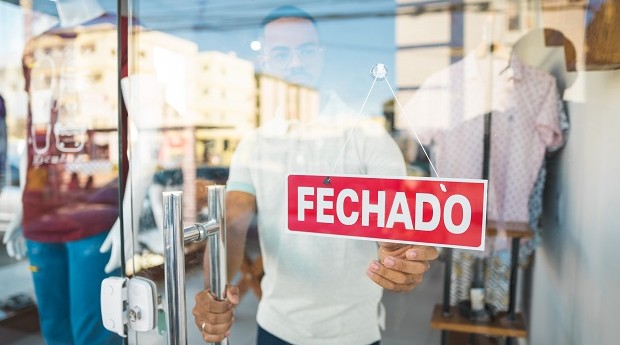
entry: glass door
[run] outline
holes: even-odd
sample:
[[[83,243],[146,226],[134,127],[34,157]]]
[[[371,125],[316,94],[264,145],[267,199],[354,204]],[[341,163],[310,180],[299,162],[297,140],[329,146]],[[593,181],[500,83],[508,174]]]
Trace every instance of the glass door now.
[[[353,152],[365,145],[354,134],[347,144],[350,125],[379,133],[368,138],[383,143],[375,148],[377,156],[396,157],[394,170],[404,175],[405,165],[400,152],[388,133],[395,133],[392,94],[383,79],[375,80],[370,69],[378,63],[388,67],[387,79],[396,90],[395,19],[396,4],[392,1],[347,2],[267,1],[133,1],[126,3],[129,20],[128,41],[128,76],[121,83],[128,111],[127,127],[129,160],[128,191],[125,201],[132,205],[125,227],[134,229],[125,238],[126,247],[132,245],[127,258],[126,272],[151,279],[157,283],[164,315],[172,317],[165,300],[163,269],[166,247],[162,240],[165,231],[162,191],[183,191],[183,223],[185,227],[204,222],[209,218],[207,191],[211,184],[227,184],[235,158],[239,167],[257,161],[262,175],[269,169],[277,170],[273,194],[260,201],[269,209],[284,203],[283,187],[285,174],[297,171],[316,172],[334,168],[337,172],[368,173]],[[241,247],[231,283],[240,287],[240,298],[230,336],[231,343],[255,343],[257,326],[257,306],[262,296],[263,258],[261,248],[274,246],[269,242],[262,243],[261,236],[277,242],[272,233],[259,236],[260,219],[268,217],[248,218],[244,235],[228,244],[228,248]],[[208,286],[203,271],[209,261],[202,258],[206,246],[202,243],[185,247],[187,343],[198,343],[208,338],[202,327],[203,321],[193,315],[196,296]],[[280,145],[276,152],[254,153],[247,150],[253,136],[260,131],[272,132],[269,145]],[[165,343],[168,329],[157,332],[135,334],[137,343]],[[265,27],[275,16],[294,16],[301,24],[278,26],[265,37]],[[359,250],[367,254],[375,251],[373,242],[363,242]],[[294,142],[303,145],[308,154],[293,149]],[[375,304],[381,295],[375,289],[370,294]],[[362,272],[355,279],[365,285],[367,278]],[[234,191],[249,192],[239,183]],[[273,265],[274,254],[269,252],[269,263]],[[307,134],[300,124],[310,124]],[[272,188],[264,180],[262,188]],[[287,156],[288,163],[277,160]],[[376,174],[389,174],[378,169]]]
[[[131,0],[120,4],[128,28],[118,44],[127,46],[127,71],[120,83],[127,111],[126,122],[121,123],[128,169],[123,203],[125,274],[154,280],[161,296],[158,328],[150,333],[131,333],[130,342],[165,343],[170,333],[179,331],[165,326],[173,314],[185,313],[188,344],[216,338],[197,304],[205,296],[207,263],[204,243],[184,246],[185,280],[173,282],[185,286],[186,306],[167,304],[164,293],[167,244],[162,240],[169,231],[162,192],[182,191],[182,227],[189,227],[209,221],[208,186],[226,183],[229,284],[240,287],[230,343],[253,343],[267,332],[295,343],[314,343],[316,337],[326,337],[325,343],[372,343],[382,336],[407,341],[414,338],[412,326],[402,321],[421,309],[417,300],[385,294],[368,280],[376,277],[366,266],[377,257],[377,243],[288,234],[286,226],[286,179],[289,174],[352,175],[491,179],[489,215],[503,231],[507,224],[536,225],[540,210],[528,211],[528,192],[511,183],[512,173],[524,167],[521,146],[538,153],[531,170],[518,175],[544,177],[544,152],[559,147],[565,126],[557,86],[569,81],[564,73],[573,71],[575,52],[566,44],[552,43],[554,36],[542,29],[541,1],[493,1],[485,4],[468,1],[288,1],[210,0],[173,1]],[[447,286],[442,305],[430,304],[424,308],[447,311],[468,298],[476,257],[467,251],[444,252],[446,257],[455,257],[454,277],[448,269],[441,286]],[[516,311],[509,295],[509,245],[499,243],[496,258],[489,260],[490,282],[502,288],[488,292],[486,301],[498,310]],[[547,24],[563,16],[548,6]],[[525,256],[532,254],[535,240],[522,247]],[[525,126],[523,137],[510,135],[516,126]],[[546,138],[537,125],[551,129]],[[325,207],[338,202],[328,195]],[[439,293],[429,296],[428,301],[441,300]],[[494,130],[484,126],[492,116]],[[388,314],[376,312],[389,305]],[[327,212],[325,220],[339,215]],[[527,72],[538,78],[523,78]],[[522,117],[532,120],[517,124]],[[390,325],[381,331],[378,324]]]
[[[199,343],[227,336],[234,345],[260,342],[261,337],[277,336],[291,343],[314,343],[318,338],[329,344],[410,342],[425,333],[439,343],[439,330],[405,321],[434,318],[438,325],[461,307],[460,323],[487,322],[488,318],[471,319],[472,277],[476,277],[478,307],[507,312],[512,320],[519,320],[522,311],[569,329],[561,317],[546,314],[559,308],[545,300],[530,311],[518,304],[516,263],[531,258],[540,242],[553,249],[565,243],[555,235],[586,228],[581,219],[561,216],[584,205],[563,195],[585,195],[593,200],[607,200],[609,195],[582,183],[584,168],[569,169],[589,152],[603,152],[613,134],[616,105],[618,59],[617,0],[495,0],[491,1],[327,0],[0,0],[0,293],[0,340],[7,342],[78,344],[165,344],[176,334],[180,343]],[[361,203],[352,196],[334,200],[328,187],[333,176],[484,178],[489,180],[488,211],[490,247],[485,264],[472,252],[444,250],[444,277],[436,267],[417,294],[389,294],[377,286],[377,242],[291,234],[287,227],[287,177],[293,175],[325,175],[319,193],[306,195],[324,222],[354,219],[353,213],[338,213],[334,207]],[[175,226],[190,238],[211,231],[216,213],[208,191],[215,185],[226,185],[227,281],[233,288],[234,323],[228,309],[223,327],[214,327],[205,312],[210,287],[210,252],[205,242],[182,243],[175,257],[165,239]],[[138,331],[101,315],[113,305],[101,302],[107,277],[131,294],[130,281],[141,282],[135,296],[153,298],[153,324]],[[542,281],[537,289],[567,296],[558,305],[572,310],[579,307],[571,281]],[[567,143],[568,111],[577,122],[568,149],[556,154]],[[542,277],[563,268],[543,255]],[[146,311],[131,307],[122,314],[132,323],[144,317]],[[164,199],[171,195],[180,197],[174,222]],[[363,217],[380,225],[385,219],[373,208]],[[166,277],[166,266],[185,269],[185,276]],[[552,182],[548,198],[542,198],[546,179]],[[531,322],[533,329],[551,329],[553,325]],[[512,323],[518,334],[527,335],[525,325]],[[588,140],[600,123],[600,141]],[[166,295],[166,286],[183,288]],[[447,342],[450,329],[445,328],[441,337]],[[172,322],[184,315],[185,323]]]
[[[208,186],[225,185],[228,175],[228,166],[236,141],[230,134],[236,132],[234,121],[205,120],[199,114],[212,106],[210,102],[199,104],[197,95],[205,72],[199,65],[199,39],[190,38],[167,26],[177,18],[184,18],[198,3],[183,3],[180,7],[178,2],[127,1],[120,3],[129,18],[126,39],[128,56],[127,76],[120,81],[127,108],[127,148],[129,168],[124,203],[125,219],[125,271],[128,277],[141,277],[153,281],[157,287],[158,319],[156,328],[149,332],[129,332],[129,343],[165,344],[171,339],[179,340],[179,334],[184,334],[182,342],[192,343],[202,341],[201,332],[194,323],[192,311],[194,297],[205,288],[203,273],[203,259],[206,243],[187,243],[176,256],[165,239],[173,230],[165,221],[170,218],[164,203],[163,193],[180,191],[178,203],[182,206],[181,214],[173,215],[179,218],[182,227],[205,224],[209,220]],[[167,277],[169,268],[176,267],[179,274],[179,262],[184,263],[185,279]],[[254,106],[247,101],[239,107],[251,112]],[[252,82],[255,78],[251,72],[244,74],[245,82]]]

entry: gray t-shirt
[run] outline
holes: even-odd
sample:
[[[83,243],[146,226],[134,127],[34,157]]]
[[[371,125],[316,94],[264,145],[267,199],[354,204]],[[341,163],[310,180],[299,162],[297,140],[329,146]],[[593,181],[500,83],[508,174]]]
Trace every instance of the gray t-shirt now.
[[[404,176],[406,171],[402,155],[395,143],[379,125],[363,120],[358,123],[352,118],[320,118],[310,124],[276,118],[241,141],[233,156],[227,190],[242,191],[255,195],[258,209],[258,225],[265,275],[262,281],[262,298],[259,304],[257,319],[259,325],[271,333],[293,344],[368,344],[380,339],[378,312],[382,289],[368,278],[365,273],[371,260],[376,259],[376,242],[293,234],[287,231],[285,183],[288,174],[340,175],[345,174],[383,176]]]

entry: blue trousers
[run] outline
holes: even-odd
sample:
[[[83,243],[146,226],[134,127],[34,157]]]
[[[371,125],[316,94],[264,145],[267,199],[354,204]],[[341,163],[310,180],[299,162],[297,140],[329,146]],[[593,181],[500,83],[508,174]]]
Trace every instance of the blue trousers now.
[[[109,258],[109,253],[101,254],[99,249],[107,235],[107,232],[83,239],[64,243],[44,243],[32,241],[27,241],[28,251],[35,289],[42,334],[47,345],[102,345],[123,344],[120,336],[105,329],[102,323],[100,303],[100,286],[103,279],[111,275],[120,276],[120,270],[109,275],[104,272],[104,268]]]
[[[259,325],[257,332],[257,338],[256,345],[293,345],[281,339],[270,333],[264,329]],[[371,344],[369,345],[380,345],[380,340]]]

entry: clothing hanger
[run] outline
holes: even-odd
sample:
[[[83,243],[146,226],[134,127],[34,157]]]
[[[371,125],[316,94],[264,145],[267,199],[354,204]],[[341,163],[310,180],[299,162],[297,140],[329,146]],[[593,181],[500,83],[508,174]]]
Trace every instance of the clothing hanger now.
[[[497,16],[492,12],[487,15],[487,16],[482,28],[482,41],[476,49],[476,57],[480,61],[490,56],[492,59],[496,59],[505,63],[506,63],[506,67],[501,70],[498,75],[500,75],[511,67],[512,53],[513,52],[512,47],[508,47],[501,42],[505,41],[502,38],[504,31],[502,16]]]
[[[499,72],[499,76],[511,68],[512,59],[513,55],[513,49],[508,47],[501,43],[493,41],[494,42],[484,43],[480,44],[476,49],[476,58],[481,61],[490,56],[491,58],[500,60],[506,62],[506,66]]]

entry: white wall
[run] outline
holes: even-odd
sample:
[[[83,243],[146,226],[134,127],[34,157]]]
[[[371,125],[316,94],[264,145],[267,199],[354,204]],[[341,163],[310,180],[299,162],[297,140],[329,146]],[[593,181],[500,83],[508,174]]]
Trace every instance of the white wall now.
[[[536,255],[534,271],[530,325],[530,345],[620,344],[620,71],[581,73],[575,86],[583,101],[569,103],[571,126],[568,142],[560,156],[551,161],[548,189],[545,195],[545,209],[543,242]]]

